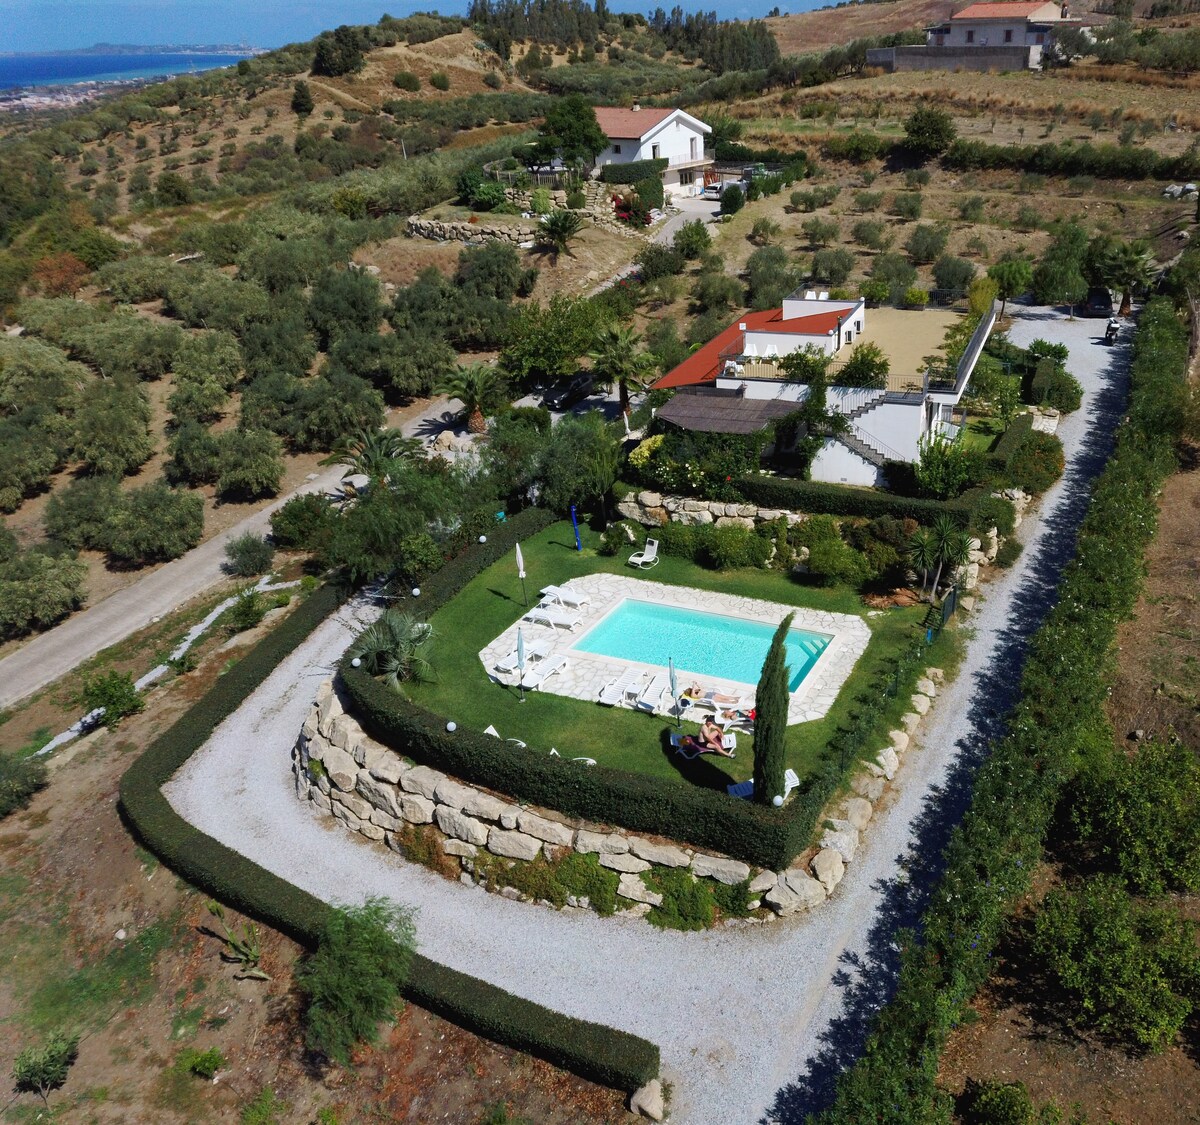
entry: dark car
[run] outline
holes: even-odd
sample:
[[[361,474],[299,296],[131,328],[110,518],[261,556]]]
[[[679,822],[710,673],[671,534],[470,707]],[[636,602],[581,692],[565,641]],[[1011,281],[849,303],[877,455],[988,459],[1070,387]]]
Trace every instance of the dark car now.
[[[1106,288],[1090,288],[1083,304],[1083,315],[1091,317],[1111,317],[1114,313],[1114,306],[1111,292]]]
[[[566,411],[593,393],[595,389],[594,378],[588,373],[577,374],[568,384],[553,388],[544,395],[542,402],[543,406],[555,412]]]

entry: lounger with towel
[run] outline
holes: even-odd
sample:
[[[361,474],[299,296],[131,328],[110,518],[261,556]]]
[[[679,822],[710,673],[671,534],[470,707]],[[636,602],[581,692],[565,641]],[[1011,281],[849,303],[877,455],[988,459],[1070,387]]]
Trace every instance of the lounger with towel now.
[[[727,793],[731,796],[744,799],[749,799],[753,796],[754,786],[753,778],[749,780],[727,786]],[[785,791],[783,795],[786,799],[792,790],[799,786],[799,779],[794,770],[789,768],[785,772]]]
[[[523,619],[535,624],[542,624],[555,628],[564,628],[572,630],[583,620],[578,612],[564,607],[549,605],[540,605],[530,609],[525,615]]]
[[[670,739],[672,747],[685,759],[692,760],[705,754],[717,752],[713,749],[702,745],[696,737],[687,735],[680,732],[672,732]],[[736,750],[737,742],[736,734],[728,733],[722,735],[722,745],[724,749],[732,754]]]
[[[577,609],[590,603],[591,599],[589,594],[574,591],[565,586],[549,585],[540,591],[543,599],[543,604],[554,604]]]
[[[646,679],[646,672],[635,669],[628,669],[618,678],[611,681],[602,688],[599,695],[599,703],[609,706],[618,706],[628,702],[633,702],[639,697]]]

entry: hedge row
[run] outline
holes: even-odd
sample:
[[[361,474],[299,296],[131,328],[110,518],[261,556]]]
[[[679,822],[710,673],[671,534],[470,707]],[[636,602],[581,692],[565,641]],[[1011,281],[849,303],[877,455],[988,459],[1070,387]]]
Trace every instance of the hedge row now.
[[[659,177],[668,166],[669,162],[665,157],[638,161],[622,164],[608,164],[603,166],[600,173],[601,182],[611,184],[634,184],[651,177]]]
[[[1002,472],[1006,469],[1009,459],[1032,431],[1034,416],[1028,412],[1015,417],[1005,432],[988,455],[988,459],[998,472]]]
[[[1176,156],[1160,155],[1141,147],[1106,145],[992,145],[981,141],[957,139],[942,157],[943,166],[953,170],[1007,169],[1051,175],[1070,176],[1089,175],[1101,178],[1129,179],[1190,180],[1200,176],[1200,156],[1191,151]]]
[[[962,528],[975,528],[978,523],[977,512],[991,496],[987,489],[972,489],[952,501],[909,497],[873,490],[792,478],[760,476],[749,476],[737,481],[737,489],[746,500],[761,507],[785,509],[808,513],[873,518],[888,516],[900,519],[912,519],[927,525],[940,516],[947,516]]]
[[[1021,698],[1008,718],[1008,734],[994,744],[975,781],[971,805],[945,852],[946,869],[924,914],[921,939],[905,943],[896,995],[878,1014],[861,1059],[840,1077],[834,1105],[815,1119],[823,1125],[877,1121],[912,1123],[941,1119],[936,1081],[941,1051],[976,990],[988,979],[994,951],[1015,906],[1026,894],[1063,786],[1072,776],[1082,749],[1092,740],[1111,740],[1103,709],[1112,673],[1110,655],[1118,623],[1131,615],[1139,591],[1145,550],[1156,530],[1156,494],[1175,463],[1188,359],[1188,335],[1168,300],[1147,304],[1136,336],[1130,413],[1118,430],[1114,456],[1098,479],[1076,543],[1076,557],[1060,578],[1057,604],[1032,639],[1021,680]]]
[[[324,903],[196,829],[176,813],[159,790],[211,734],[336,607],[340,597],[332,587],[322,587],[218,681],[212,690],[166,732],[157,738],[121,778],[120,810],[135,835],[171,869],[206,893],[310,947],[314,947],[328,909]],[[659,1049],[644,1039],[600,1025],[565,1016],[417,955],[413,956],[405,995],[412,1001],[490,1039],[540,1057],[584,1077],[618,1089],[634,1090],[659,1073]],[[425,586],[455,590],[461,569],[458,559]],[[487,545],[467,552],[467,559],[500,557],[495,542],[508,537],[499,527]],[[522,515],[505,526],[523,534],[545,514]]]

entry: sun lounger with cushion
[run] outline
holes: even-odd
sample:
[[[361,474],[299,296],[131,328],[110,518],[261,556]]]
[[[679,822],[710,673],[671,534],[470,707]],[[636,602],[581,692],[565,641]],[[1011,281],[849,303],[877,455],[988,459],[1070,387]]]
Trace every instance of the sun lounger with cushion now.
[[[552,628],[562,627],[571,630],[581,623],[582,618],[577,611],[567,609],[563,607],[544,605],[531,608],[525,615],[523,619],[535,624],[544,624]]]

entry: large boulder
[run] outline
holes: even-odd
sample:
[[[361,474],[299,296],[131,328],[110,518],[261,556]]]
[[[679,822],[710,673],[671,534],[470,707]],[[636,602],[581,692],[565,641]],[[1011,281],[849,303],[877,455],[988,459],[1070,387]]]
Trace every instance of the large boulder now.
[[[660,906],[663,900],[662,894],[653,891],[645,885],[638,874],[627,873],[620,876],[618,888],[618,894],[622,897],[638,902],[645,903],[651,906]]]
[[[402,817],[409,823],[416,824],[425,824],[430,823],[434,820],[435,803],[430,799],[418,794],[406,794],[401,795],[399,803]]]
[[[340,749],[331,746],[324,752],[323,763],[326,774],[333,786],[337,789],[345,792],[349,792],[355,789],[358,776],[358,768],[351,755]]]
[[[825,830],[820,841],[821,849],[832,849],[840,855],[845,863],[849,863],[853,861],[860,839],[859,832],[845,821],[833,820],[834,828]]]
[[[824,887],[818,880],[812,878],[800,868],[791,868],[783,873],[782,879],[789,889],[801,899],[805,909],[810,909],[821,904],[828,895]]]
[[[661,1082],[656,1077],[642,1087],[630,1097],[630,1108],[631,1112],[645,1116],[654,1121],[659,1122],[663,1121],[665,1113],[664,1097]]]
[[[628,841],[630,850],[632,854],[652,864],[669,867],[686,867],[690,861],[690,856],[680,848],[672,845],[661,845],[636,837],[631,837]]]
[[[894,778],[899,766],[899,759],[894,749],[889,746],[880,751],[877,755],[876,760],[885,777],[890,781]]]
[[[447,835],[481,846],[487,844],[489,831],[485,824],[445,805],[438,805],[435,811],[435,819],[440,829]]]
[[[723,857],[715,857],[697,853],[692,860],[692,872],[698,877],[709,877],[728,885],[736,885],[749,877],[750,867],[743,862]]]
[[[431,800],[435,798],[437,785],[447,776],[426,766],[417,766],[401,775],[400,782],[401,786],[405,791],[418,794]]]
[[[845,866],[841,855],[836,849],[824,848],[812,860],[811,865],[814,875],[830,895],[844,876]]]
[[[863,830],[869,823],[873,814],[871,802],[860,797],[854,797],[846,800],[844,804],[844,818],[848,824],[858,831]]]
[[[518,818],[518,828],[523,832],[545,842],[558,846],[571,846],[575,832],[565,825],[528,812],[522,812]]]
[[[400,791],[397,785],[379,781],[365,769],[359,771],[356,786],[358,793],[374,807],[383,810],[393,817],[401,817]]]
[[[647,862],[636,857],[631,854],[609,854],[601,853],[599,857],[600,865],[622,873],[638,873],[650,869],[651,865]]]
[[[542,847],[542,841],[517,831],[509,831],[494,827],[487,832],[487,849],[494,854],[509,858],[528,861],[535,859]]]

